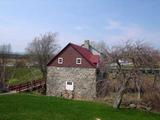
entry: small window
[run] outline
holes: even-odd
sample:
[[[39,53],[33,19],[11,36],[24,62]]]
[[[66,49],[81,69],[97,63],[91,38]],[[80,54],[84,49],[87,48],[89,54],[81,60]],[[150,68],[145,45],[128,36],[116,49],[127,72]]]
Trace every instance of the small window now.
[[[67,82],[67,85],[72,85],[72,82]]]
[[[74,83],[70,81],[66,81],[66,90],[70,90],[73,91],[74,87]]]
[[[82,59],[80,58],[76,58],[76,64],[81,64],[82,63]]]
[[[63,58],[58,58],[58,64],[63,64]]]

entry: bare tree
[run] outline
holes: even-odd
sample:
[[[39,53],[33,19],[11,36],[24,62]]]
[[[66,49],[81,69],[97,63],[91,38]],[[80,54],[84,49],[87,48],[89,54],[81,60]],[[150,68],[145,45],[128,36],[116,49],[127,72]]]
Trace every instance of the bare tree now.
[[[11,46],[9,43],[8,45],[4,44],[5,45],[0,45],[0,84],[2,85],[0,85],[2,89],[6,89],[6,82],[8,78],[8,74],[6,68],[9,56],[10,56],[11,50]]]
[[[32,60],[38,64],[38,66],[40,69],[43,75],[43,78],[46,79],[47,71],[47,64],[51,58],[55,53],[57,50],[58,46],[56,42],[57,33],[53,33],[49,32],[50,33],[46,33],[42,35],[42,33],[39,37],[35,37],[33,41],[30,43],[26,49],[27,51],[30,55]]]
[[[158,56],[159,56],[159,52],[153,48],[138,41],[134,43],[128,42],[123,46],[119,46],[115,48],[112,52],[112,61],[116,63],[117,63],[117,71],[116,73],[117,79],[119,82],[118,88],[117,89],[118,91],[116,95],[113,107],[115,108],[119,108],[121,104],[123,96],[125,93],[128,86],[131,81],[135,83],[136,89],[137,87],[138,99],[142,98],[141,97],[142,81],[141,75],[142,75],[141,69],[146,68],[151,68],[149,69],[155,68],[158,63],[157,55]],[[132,66],[128,69],[124,69],[124,62],[126,63],[130,63],[131,65]]]
[[[91,41],[91,46],[100,52],[105,54],[106,52],[107,46],[105,42],[104,41],[100,41],[96,42],[97,41]]]
[[[106,96],[107,94],[108,96],[109,90],[109,80],[108,82],[109,78],[108,80],[109,75],[107,70],[107,66],[106,65],[109,59],[109,55],[110,56],[108,51],[109,51],[105,42],[104,41],[100,41],[96,42],[97,41],[91,41],[91,45],[90,46],[93,51],[94,54],[94,50],[100,54],[100,60],[96,71],[97,75],[96,88],[97,97],[102,98]]]

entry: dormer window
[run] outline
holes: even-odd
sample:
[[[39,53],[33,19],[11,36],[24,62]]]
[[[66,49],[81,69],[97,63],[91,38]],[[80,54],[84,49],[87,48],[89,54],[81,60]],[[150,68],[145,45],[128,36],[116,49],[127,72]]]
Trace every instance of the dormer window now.
[[[82,58],[76,58],[76,64],[81,64],[82,62]]]
[[[63,58],[58,58],[58,64],[63,64]]]

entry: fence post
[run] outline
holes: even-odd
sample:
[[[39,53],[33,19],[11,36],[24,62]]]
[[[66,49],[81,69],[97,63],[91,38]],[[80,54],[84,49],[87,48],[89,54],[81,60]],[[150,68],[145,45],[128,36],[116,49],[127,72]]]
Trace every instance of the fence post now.
[[[21,84],[18,85],[19,89],[19,93],[21,89]]]

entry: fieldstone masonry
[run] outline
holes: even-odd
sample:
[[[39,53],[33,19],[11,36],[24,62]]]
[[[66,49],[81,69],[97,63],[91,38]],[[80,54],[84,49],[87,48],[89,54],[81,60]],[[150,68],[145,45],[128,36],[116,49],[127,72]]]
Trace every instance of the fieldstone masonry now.
[[[50,96],[60,96],[68,98],[80,99],[84,99],[91,100],[95,98],[96,96],[96,69],[94,68],[86,68],[68,67],[62,67],[48,66],[47,83],[47,95]],[[74,83],[74,89],[75,90],[71,91],[66,90],[66,81],[70,81]]]

